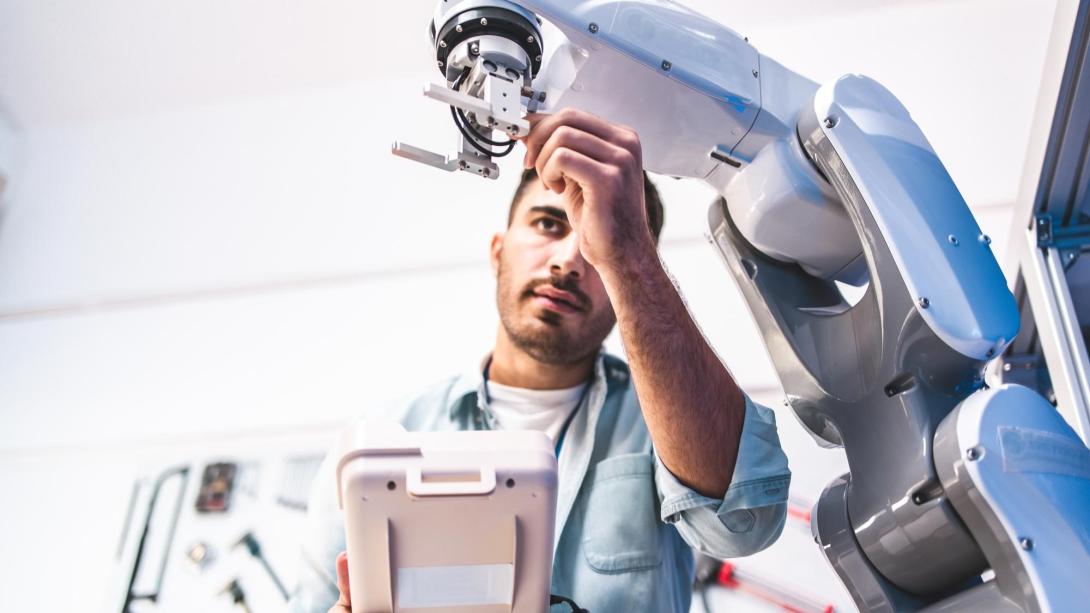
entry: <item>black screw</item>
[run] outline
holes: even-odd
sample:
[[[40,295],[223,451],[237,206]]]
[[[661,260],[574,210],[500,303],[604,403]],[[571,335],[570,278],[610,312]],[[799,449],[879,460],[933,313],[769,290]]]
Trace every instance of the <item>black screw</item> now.
[[[1026,551],[1031,551],[1034,546],[1033,539],[1026,537],[1022,537],[1019,539],[1019,543],[1022,549]]]
[[[918,304],[921,308],[926,309],[930,306],[930,302],[928,298],[926,297],[920,297],[918,300]]]
[[[829,117],[824,120],[824,126],[829,129],[830,129],[836,126],[837,122],[836,121],[833,117]]]
[[[980,459],[982,455],[981,449],[977,447],[971,447],[966,452],[966,458],[970,461],[976,461]]]
[[[671,62],[667,60],[663,60],[661,66],[663,71],[668,71],[672,68],[672,64]]]
[[[391,491],[395,490],[396,488],[396,484],[393,480],[387,482],[387,489]]]
[[[595,33],[596,34],[599,30],[599,25],[593,22],[589,24],[588,29],[591,33]]]

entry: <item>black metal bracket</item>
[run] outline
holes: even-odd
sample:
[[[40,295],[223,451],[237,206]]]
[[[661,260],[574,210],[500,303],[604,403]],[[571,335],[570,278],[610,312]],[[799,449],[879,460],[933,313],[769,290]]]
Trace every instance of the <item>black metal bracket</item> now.
[[[1079,250],[1090,245],[1090,224],[1085,224],[1065,226],[1061,225],[1056,218],[1048,214],[1036,214],[1035,219],[1037,234],[1037,247],[1044,249],[1049,248],[1063,250],[1075,249]]]

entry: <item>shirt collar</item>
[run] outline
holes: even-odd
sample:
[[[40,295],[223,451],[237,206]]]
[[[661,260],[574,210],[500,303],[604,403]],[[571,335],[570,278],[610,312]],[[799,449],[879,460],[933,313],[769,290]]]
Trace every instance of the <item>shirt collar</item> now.
[[[492,356],[489,352],[478,364],[476,368],[467,370],[458,376],[453,383],[449,395],[448,415],[453,422],[466,412],[483,409],[486,404],[484,370]],[[591,388],[604,387],[609,383],[627,383],[629,375],[628,367],[622,360],[607,353],[601,349],[596,360]]]

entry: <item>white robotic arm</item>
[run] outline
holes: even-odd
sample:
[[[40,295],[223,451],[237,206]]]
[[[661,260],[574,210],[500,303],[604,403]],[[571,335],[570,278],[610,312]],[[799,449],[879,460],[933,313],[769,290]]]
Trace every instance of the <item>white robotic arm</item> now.
[[[459,152],[447,157],[395,143],[394,153],[443,168],[498,176],[492,157],[510,150],[509,137],[526,133],[524,110],[554,111],[573,106],[632,127],[640,134],[646,170],[705,181],[723,197],[709,209],[709,231],[752,310],[794,413],[821,444],[844,446],[851,472],[829,486],[815,510],[814,535],[862,610],[974,607],[998,610],[1064,610],[1090,601],[1090,583],[1066,580],[1060,568],[1090,566],[1090,453],[1045,400],[1022,388],[985,389],[982,368],[1010,342],[1019,328],[1018,311],[989,245],[948,173],[907,111],[881,84],[852,74],[820,87],[760,54],[737,33],[668,0],[464,0],[440,1],[429,33],[447,86],[427,86],[425,94],[449,104],[459,128]],[[1046,509],[1050,526],[1039,526],[1011,492],[1020,491]],[[869,286],[856,304],[846,303],[833,281]],[[990,567],[996,579],[982,583],[979,576]]]

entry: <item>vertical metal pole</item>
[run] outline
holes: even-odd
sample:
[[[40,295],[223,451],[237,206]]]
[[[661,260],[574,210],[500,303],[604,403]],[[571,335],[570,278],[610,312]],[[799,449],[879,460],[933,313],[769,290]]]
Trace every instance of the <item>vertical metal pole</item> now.
[[[1043,251],[1037,247],[1036,225],[1031,224],[1021,245],[1022,253],[1021,271],[1025,282],[1025,288],[1033,312],[1041,347],[1050,373],[1059,411],[1078,433],[1085,443],[1090,444],[1090,363],[1058,251],[1051,248]]]

